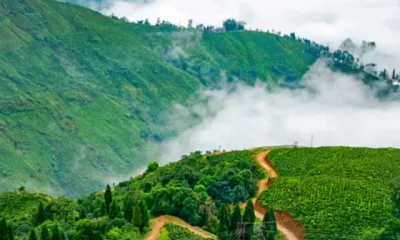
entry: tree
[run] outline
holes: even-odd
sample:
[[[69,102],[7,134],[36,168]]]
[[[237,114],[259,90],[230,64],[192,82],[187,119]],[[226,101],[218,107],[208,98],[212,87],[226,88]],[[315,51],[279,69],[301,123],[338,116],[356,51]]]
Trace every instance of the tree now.
[[[239,206],[240,205],[236,204],[231,215],[230,231],[236,231],[237,229],[238,223],[242,221],[241,211]]]
[[[392,74],[392,79],[396,79],[396,72],[394,68]]]
[[[239,22],[234,19],[228,19],[223,22],[223,26],[226,32],[227,31],[244,30],[245,28],[244,26],[246,23],[239,21]]]
[[[26,192],[25,191],[25,186],[20,186],[18,190],[20,193]]]
[[[30,231],[28,240],[37,240],[36,233],[35,229],[33,227]]]
[[[111,219],[115,219],[115,218],[119,217],[120,213],[120,209],[118,204],[117,203],[115,199],[114,201],[112,201],[109,212],[109,218]]]
[[[40,240],[49,240],[50,237],[49,234],[46,224],[44,224],[41,226],[40,235]]]
[[[100,216],[105,216],[106,214],[106,207],[104,202],[101,202],[100,207]]]
[[[127,198],[126,203],[124,207],[124,217],[128,222],[132,222],[133,214],[133,205],[131,200]]]
[[[8,240],[8,232],[6,219],[4,217],[0,219],[0,240]]]
[[[11,225],[9,225],[8,228],[8,240],[14,240],[14,236],[13,229]]]
[[[264,216],[262,222],[263,232],[265,233],[264,238],[266,240],[274,240],[275,236],[277,233],[277,226],[274,212],[275,211],[271,208],[270,207]]]
[[[45,214],[44,207],[42,202],[40,202],[34,219],[34,226],[38,226],[43,223],[46,219]]]
[[[142,229],[147,228],[149,220],[148,212],[145,204],[144,201],[139,201],[139,205],[142,221]]]
[[[61,240],[61,238],[59,228],[57,223],[53,225],[52,232],[52,240]]]
[[[137,200],[134,204],[133,209],[133,220],[132,222],[134,226],[138,228],[142,231],[143,229],[143,220],[140,209],[140,206]]]
[[[218,213],[219,224],[218,231],[218,238],[222,240],[227,239],[229,239],[230,235],[228,231],[229,231],[230,224],[230,220],[229,207],[227,204],[223,203],[220,207]]]
[[[247,202],[247,203],[243,217],[243,221],[246,222],[245,233],[245,238],[246,240],[250,240],[253,234],[253,224],[255,220],[254,207],[252,200],[253,199],[249,199]]]
[[[108,214],[110,210],[110,205],[112,201],[112,194],[111,189],[109,184],[107,184],[106,189],[104,196],[105,200],[105,206],[106,214]]]
[[[149,163],[145,172],[147,174],[153,172],[157,170],[159,166],[158,162],[153,161]]]
[[[292,32],[291,34],[290,32],[290,36],[292,39],[296,39],[296,36],[294,32]]]

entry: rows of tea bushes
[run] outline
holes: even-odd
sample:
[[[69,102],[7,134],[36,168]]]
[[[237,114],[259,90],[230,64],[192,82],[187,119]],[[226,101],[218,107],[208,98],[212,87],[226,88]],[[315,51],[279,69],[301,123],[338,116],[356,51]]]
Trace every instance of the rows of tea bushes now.
[[[400,176],[400,150],[394,149],[377,149],[334,147],[317,148],[277,149],[271,151],[268,157],[274,165],[279,175],[270,189],[264,192],[258,200],[266,206],[290,213],[293,217],[305,226],[307,239],[323,239],[358,238],[371,231],[380,231],[392,217],[393,203],[391,199],[394,183]]]
[[[187,239],[194,240],[204,240],[206,239],[202,237],[191,232],[185,228],[179,226],[174,224],[168,223],[163,227],[161,236],[158,238],[161,240],[183,240]]]

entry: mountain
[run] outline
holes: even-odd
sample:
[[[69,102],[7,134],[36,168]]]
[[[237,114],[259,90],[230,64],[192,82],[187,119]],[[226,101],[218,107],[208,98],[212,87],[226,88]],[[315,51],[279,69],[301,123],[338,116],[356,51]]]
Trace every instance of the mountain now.
[[[273,237],[283,237],[287,239],[397,239],[400,228],[400,184],[398,176],[400,175],[400,149],[377,149],[341,147],[301,148],[281,147],[224,152],[192,153],[173,163],[160,167],[154,162],[149,164],[146,171],[137,177],[120,183],[114,188],[84,196],[75,202],[64,198],[51,198],[44,195],[29,193],[22,189],[18,192],[0,194],[0,216],[4,216],[18,238],[25,239],[31,229],[39,233],[43,227],[51,228],[57,222],[68,239],[162,239],[166,240],[191,239],[228,239],[246,234],[250,236],[266,238],[267,232]],[[40,202],[44,205],[42,212],[44,217],[41,223],[35,224],[39,211],[37,210]],[[234,204],[239,207],[238,215],[234,216]],[[246,227],[237,223],[241,222],[241,217],[247,223]],[[267,218],[263,217],[271,212],[275,213]],[[21,210],[25,203],[27,210]],[[259,223],[263,219],[265,226]],[[18,211],[10,211],[13,207]]]
[[[201,88],[216,88],[223,78],[232,81],[237,78],[251,85],[257,80],[277,82],[280,78],[292,82],[300,79],[317,57],[308,52],[303,42],[269,33],[249,31],[215,32],[198,31],[193,29],[182,29],[167,23],[155,25],[130,23],[114,17],[107,17],[97,12],[75,5],[48,0],[28,0],[24,1],[2,0],[0,7],[0,191],[15,189],[24,184],[30,190],[40,189],[53,194],[76,197],[88,192],[103,188],[105,183],[114,181],[115,177],[127,177],[143,168],[152,157],[157,156],[157,150],[149,147],[148,142],[159,142],[172,134],[165,128],[162,114],[176,102],[188,105],[188,99]]]

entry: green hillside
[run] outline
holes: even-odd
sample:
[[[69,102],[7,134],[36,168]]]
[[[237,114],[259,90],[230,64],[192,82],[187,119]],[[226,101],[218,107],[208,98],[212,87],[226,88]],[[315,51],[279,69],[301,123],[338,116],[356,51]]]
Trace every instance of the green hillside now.
[[[185,238],[202,239],[187,229],[189,224],[225,240],[238,235],[238,226],[231,225],[230,219],[234,219],[233,205],[245,202],[255,196],[260,181],[267,178],[256,159],[265,150],[246,150],[222,153],[217,152],[204,154],[196,152],[184,157],[179,161],[160,167],[155,163],[150,163],[144,174],[119,184],[114,188],[90,194],[74,202],[65,198],[51,198],[44,195],[22,192],[0,194],[0,218],[4,216],[18,239],[26,239],[31,228],[39,235],[43,227],[52,228],[56,222],[67,239],[102,239],[106,240],[123,239],[145,239],[152,232],[152,228],[160,229],[159,239],[180,239]],[[400,149],[374,149],[334,147],[324,148],[273,149],[266,157],[271,160],[278,175],[257,200],[269,208],[289,214],[305,228],[305,239],[340,239],[381,240],[398,239],[400,231],[400,184],[399,180],[400,172],[399,156]],[[268,231],[259,227],[261,219],[245,220],[247,209],[243,205],[239,215],[252,226],[252,236],[261,237]],[[167,218],[171,221],[157,228],[157,219]],[[289,219],[276,219],[278,224],[284,225]],[[38,206],[42,200],[44,206],[41,215]],[[288,228],[294,235],[297,228]],[[44,216],[39,222],[37,216]],[[279,234],[275,233],[275,237],[280,238]],[[176,222],[184,225],[176,226]]]
[[[120,178],[127,177],[144,167],[150,158],[157,156],[157,151],[149,148],[147,142],[157,142],[171,134],[164,126],[160,114],[167,110],[173,102],[185,103],[201,87],[214,88],[225,73],[229,81],[237,77],[250,84],[257,79],[275,81],[282,77],[292,81],[300,78],[316,59],[304,51],[305,45],[301,42],[266,33],[245,31],[221,33],[206,33],[182,29],[166,24],[155,26],[131,23],[104,16],[99,13],[74,5],[47,0],[29,0],[25,1],[3,0],[0,4],[0,180],[0,191],[15,189],[24,184],[28,190],[45,190],[53,194],[64,194],[75,197],[87,192],[99,189],[116,177]]]
[[[400,149],[376,149],[333,147],[331,148],[317,148],[279,149],[273,150],[268,156],[280,176],[275,180],[270,189],[264,192],[258,200],[267,207],[290,213],[293,218],[301,222],[306,230],[306,239],[360,239],[364,235],[382,232],[391,216],[393,207],[392,194],[395,182],[399,180],[400,172]],[[376,238],[364,238],[368,239],[378,239]]]
[[[8,219],[18,219],[23,218],[30,215],[38,206],[41,201],[46,204],[53,199],[49,196],[44,194],[36,193],[21,192],[17,193],[13,192],[4,193],[0,194],[0,216],[6,217]]]

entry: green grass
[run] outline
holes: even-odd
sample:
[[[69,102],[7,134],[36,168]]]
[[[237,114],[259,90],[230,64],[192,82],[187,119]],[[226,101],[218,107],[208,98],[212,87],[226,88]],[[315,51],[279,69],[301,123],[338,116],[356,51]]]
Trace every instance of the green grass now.
[[[319,148],[277,149],[271,151],[268,157],[274,165],[278,173],[279,177],[275,179],[272,186],[259,197],[258,201],[268,207],[272,207],[277,210],[288,212],[295,219],[300,221],[305,226],[307,239],[319,239],[358,238],[365,232],[371,229],[382,229],[388,220],[392,218],[392,204],[391,195],[395,180],[400,176],[400,149],[377,149],[334,147]]]
[[[156,142],[172,134],[164,130],[161,114],[169,109],[174,102],[186,103],[202,87],[211,88],[217,86],[224,71],[230,80],[239,76],[244,82],[253,83],[256,79],[276,81],[280,78],[299,79],[315,59],[303,51],[305,46],[300,42],[266,33],[244,31],[203,35],[193,30],[173,30],[160,26],[139,25],[109,18],[85,8],[49,0],[31,0],[23,1],[5,0],[0,3],[0,168],[0,178],[8,183],[0,185],[0,191],[15,189],[23,183],[30,190],[52,190],[52,194],[65,194],[73,197],[102,188],[107,180],[113,177],[129,176],[132,172],[143,167],[149,160],[148,152],[153,152],[153,157],[157,158],[157,151],[148,147],[147,142]],[[185,56],[173,56],[175,45],[187,52]]]

